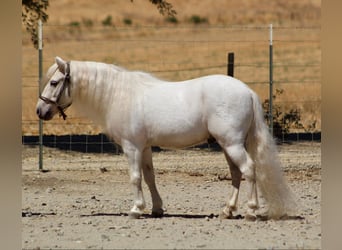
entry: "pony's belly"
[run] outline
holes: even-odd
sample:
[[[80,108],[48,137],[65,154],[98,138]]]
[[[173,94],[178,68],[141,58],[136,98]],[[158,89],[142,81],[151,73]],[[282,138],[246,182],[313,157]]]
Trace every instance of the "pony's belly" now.
[[[198,131],[198,129],[193,129],[195,130],[175,133],[168,133],[154,134],[154,136],[150,138],[150,144],[153,146],[158,146],[164,148],[168,148],[172,149],[179,148],[184,148],[197,145],[200,144],[205,143],[210,136],[208,132],[203,130],[202,131]]]

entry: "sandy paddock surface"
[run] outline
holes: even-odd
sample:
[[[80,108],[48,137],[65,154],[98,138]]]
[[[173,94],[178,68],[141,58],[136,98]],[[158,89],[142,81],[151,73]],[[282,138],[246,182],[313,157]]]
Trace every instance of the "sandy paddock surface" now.
[[[296,195],[299,204],[298,212],[288,219],[279,221],[247,221],[243,218],[246,207],[246,183],[242,181],[237,214],[237,219],[229,219],[221,220],[218,216],[231,192],[229,177],[229,171],[222,153],[205,150],[162,151],[153,155],[156,174],[156,181],[167,212],[163,218],[150,218],[151,200],[146,184],[143,185],[147,206],[145,215],[139,220],[130,219],[127,214],[132,204],[132,194],[129,182],[127,162],[123,155],[97,154],[69,152],[44,147],[44,168],[50,171],[43,173],[38,171],[38,147],[23,146],[22,157],[22,247],[26,249],[121,249],[125,248],[146,249],[156,248],[161,249],[189,248],[194,249],[274,249],[321,249],[321,158],[320,143],[304,143],[284,144],[279,146],[280,156],[289,185]]]

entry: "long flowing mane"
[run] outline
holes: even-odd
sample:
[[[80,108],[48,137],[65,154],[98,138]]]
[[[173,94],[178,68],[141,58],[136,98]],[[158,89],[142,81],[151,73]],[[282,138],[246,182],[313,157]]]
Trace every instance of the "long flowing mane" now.
[[[72,61],[72,68],[76,70],[78,75],[83,74],[96,82],[103,81],[110,85],[113,84],[117,85],[118,88],[122,87],[127,88],[144,88],[149,86],[153,86],[164,82],[156,77],[149,73],[144,72],[140,71],[131,71],[119,66],[115,65],[96,62],[90,62]]]
[[[77,86],[74,87],[74,99],[79,101],[74,103],[77,105],[83,105],[82,110],[90,110],[84,107],[85,103],[91,106],[93,110],[94,106],[96,111],[93,117],[108,110],[105,108],[110,105],[114,105],[113,102],[120,104],[122,110],[129,109],[138,96],[148,88],[165,82],[150,74],[139,71],[130,71],[124,68],[115,65],[96,62],[91,62],[71,61],[70,65],[71,69],[71,76],[74,82],[77,82]]]

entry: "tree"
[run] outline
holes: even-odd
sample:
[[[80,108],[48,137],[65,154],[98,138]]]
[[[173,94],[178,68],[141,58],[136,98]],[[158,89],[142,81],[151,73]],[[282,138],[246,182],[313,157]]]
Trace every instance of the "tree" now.
[[[24,25],[26,29],[31,35],[31,40],[35,48],[39,47],[38,46],[37,27],[38,20],[41,18],[42,22],[46,22],[48,18],[48,16],[46,12],[48,5],[49,5],[48,0],[22,0],[22,22]]]
[[[47,22],[48,18],[46,11],[49,5],[49,0],[22,0],[22,22],[26,29],[31,35],[31,39],[35,48],[39,47],[38,46],[37,27],[38,20],[41,19],[43,23]],[[176,11],[173,8],[172,4],[171,4],[165,0],[148,0],[157,7],[161,15],[168,15],[169,17],[173,17],[176,15]],[[130,1],[133,2],[133,0]]]
[[[177,14],[176,12],[173,8],[172,4],[164,0],[149,0],[152,4],[156,5],[161,15],[165,15],[166,13],[169,17],[173,17]]]

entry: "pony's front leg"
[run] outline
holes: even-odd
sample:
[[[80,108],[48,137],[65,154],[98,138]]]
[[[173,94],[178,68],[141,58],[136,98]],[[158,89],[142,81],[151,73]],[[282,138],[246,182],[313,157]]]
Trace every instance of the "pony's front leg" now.
[[[155,182],[155,178],[152,159],[152,152],[150,146],[143,151],[143,173],[145,181],[149,188],[151,194],[153,207],[152,208],[152,216],[155,217],[159,217],[163,216],[164,212],[163,208],[162,207],[162,200],[157,189]]]
[[[142,214],[144,210],[145,206],[145,201],[143,195],[141,183],[142,177],[141,173],[142,167],[142,151],[137,148],[130,143],[127,143],[123,144],[123,150],[128,160],[129,165],[130,169],[130,182],[133,188],[134,202],[132,209],[130,211],[129,216],[132,218],[139,218]]]

